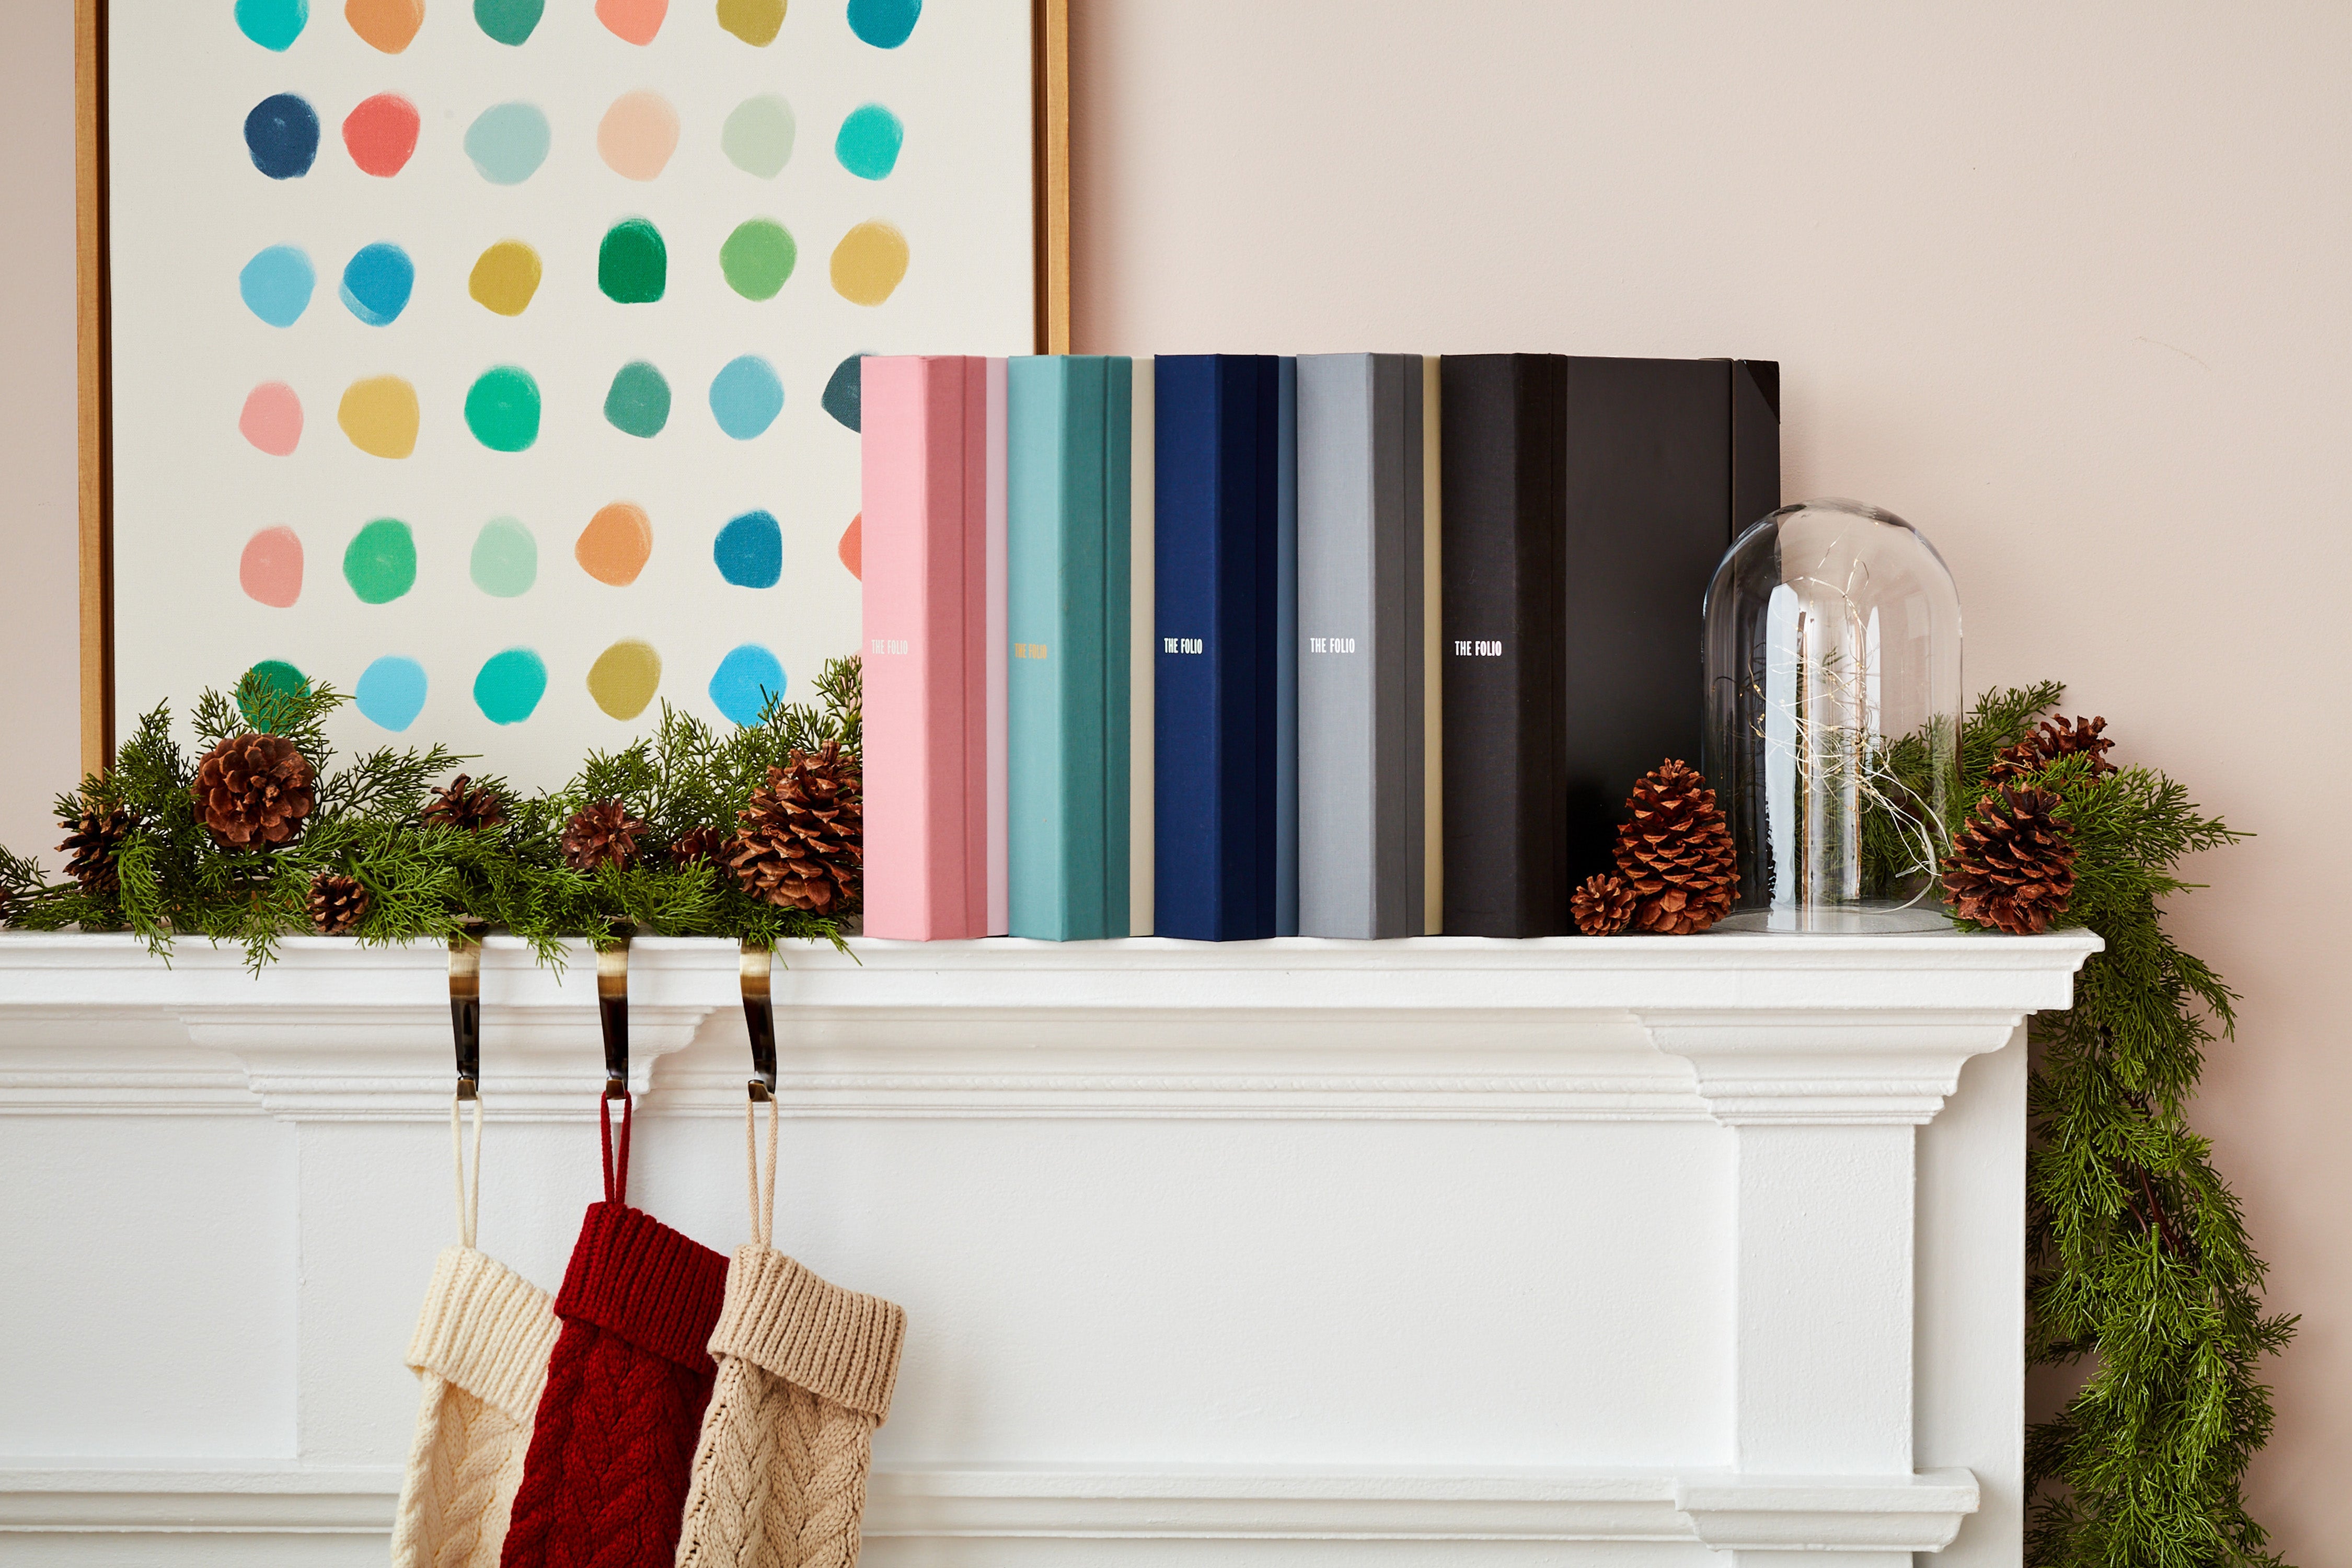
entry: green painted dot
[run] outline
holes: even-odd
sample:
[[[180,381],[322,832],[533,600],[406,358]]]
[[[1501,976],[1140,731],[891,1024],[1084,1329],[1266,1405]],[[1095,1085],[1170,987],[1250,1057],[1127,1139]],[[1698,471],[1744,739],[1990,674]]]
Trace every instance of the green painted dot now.
[[[246,678],[257,678],[267,691],[284,700],[291,700],[301,696],[308,685],[307,677],[295,665],[280,660],[270,659],[257,662],[246,672]],[[258,709],[257,704],[248,702],[243,695],[244,681],[241,678],[239,684],[238,707],[246,721],[258,730],[268,731],[268,716]]]
[[[469,429],[484,446],[500,452],[517,452],[530,447],[537,438],[541,419],[541,398],[538,384],[529,373],[517,366],[499,366],[486,372],[475,381],[465,400],[464,416]]]
[[[474,0],[474,16],[482,32],[495,41],[510,46],[520,46],[527,40],[541,20],[545,0]]]
[[[730,112],[722,126],[721,145],[726,157],[739,168],[760,178],[774,178],[790,160],[795,138],[795,118],[787,101],[770,93],[747,99]]]
[[[343,555],[342,569],[347,582],[363,604],[383,604],[403,596],[414,586],[418,566],[413,533],[407,523],[384,517],[367,523],[353,536]]]
[[[782,225],[767,218],[752,218],[739,225],[723,243],[719,253],[722,270],[730,286],[740,295],[749,300],[764,300],[774,297],[792,274],[797,259],[796,244]]]
[[[512,517],[501,517],[486,523],[478,534],[469,561],[469,575],[478,589],[493,596],[511,598],[528,592],[535,584],[537,558],[535,540],[527,528]]]
[[[671,407],[671,391],[661,373],[649,362],[636,361],[625,365],[615,374],[604,405],[604,417],[615,427],[627,434],[650,439],[665,427]]]
[[[604,236],[600,246],[598,274],[599,288],[612,300],[624,304],[658,301],[666,291],[667,251],[662,237],[653,224],[643,218],[629,218],[614,225]]]

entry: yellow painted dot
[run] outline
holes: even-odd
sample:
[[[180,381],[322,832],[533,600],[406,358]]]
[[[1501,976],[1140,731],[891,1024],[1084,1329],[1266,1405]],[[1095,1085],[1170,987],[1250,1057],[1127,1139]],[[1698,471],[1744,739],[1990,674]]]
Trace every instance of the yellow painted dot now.
[[[486,249],[478,259],[469,276],[469,294],[475,300],[497,313],[510,317],[521,314],[530,304],[542,278],[541,258],[531,246],[512,239],[497,242]]]
[[[772,41],[779,32],[787,9],[785,0],[718,0],[717,14],[720,26],[754,47],[765,47]]]
[[[642,640],[625,639],[612,645],[595,659],[586,678],[587,688],[599,708],[616,720],[634,719],[647,707],[658,689],[662,664],[656,649]]]
[[[838,293],[854,303],[872,307],[884,303],[904,278],[909,262],[909,249],[904,234],[887,222],[869,220],[853,226],[837,245],[831,258],[831,282]]]
[[[338,409],[338,423],[355,447],[373,456],[394,459],[408,458],[415,449],[419,426],[419,405],[414,385],[399,376],[386,375],[355,381],[344,393]]]

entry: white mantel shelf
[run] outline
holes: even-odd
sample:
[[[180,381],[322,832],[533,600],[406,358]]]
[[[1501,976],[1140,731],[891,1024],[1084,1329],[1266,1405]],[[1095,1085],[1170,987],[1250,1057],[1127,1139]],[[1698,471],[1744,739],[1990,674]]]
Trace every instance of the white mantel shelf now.
[[[913,1322],[898,1407],[878,1439],[866,1563],[1032,1563],[1055,1540],[1111,1563],[1345,1561],[1252,1554],[1351,1542],[1415,1542],[1414,1561],[1482,1563],[1516,1542],[1571,1542],[1543,1562],[1782,1564],[1830,1549],[1843,1568],[2013,1563],[2019,1531],[2023,1019],[2063,1005],[2095,938],[2073,931],[2029,939],[1969,935],[1484,940],[904,943],[866,939],[781,952],[774,979],[787,1147],[782,1243],[833,1278],[906,1302]],[[42,1543],[40,1563],[117,1562],[127,1533],[141,1562],[245,1563],[272,1541],[311,1542],[279,1562],[378,1559],[410,1416],[398,1352],[446,1219],[451,1066],[444,952],[295,939],[257,976],[236,948],[182,942],[165,963],[127,936],[1,934],[0,1180],[48,1201],[16,1205],[28,1268],[65,1285],[0,1291],[0,1529]],[[594,1177],[591,1119],[603,1066],[586,950],[560,973],[498,937],[484,958],[485,1245],[551,1287]],[[715,1247],[740,1238],[744,1039],[731,944],[646,937],[631,952],[631,1032],[648,1205]],[[169,1306],[100,1242],[173,1273]]]

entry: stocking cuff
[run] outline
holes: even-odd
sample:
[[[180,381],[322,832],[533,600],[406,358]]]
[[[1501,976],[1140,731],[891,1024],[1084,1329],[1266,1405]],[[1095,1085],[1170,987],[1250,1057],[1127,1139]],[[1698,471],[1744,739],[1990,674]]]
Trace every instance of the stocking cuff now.
[[[440,1252],[406,1358],[412,1371],[438,1374],[527,1427],[532,1423],[545,1382],[550,1356],[561,1327],[546,1292],[478,1250],[458,1245]]]
[[[583,1320],[618,1336],[641,1350],[707,1376],[714,1365],[705,1348],[720,1311],[728,1259],[638,1210],[604,1202],[590,1207],[553,1310],[562,1318]]]
[[[893,1392],[906,1322],[905,1310],[879,1298],[835,1287],[781,1252],[753,1242],[737,1248],[727,1276],[724,1309],[709,1343],[711,1354],[744,1358],[781,1379],[872,1417],[877,1425],[886,1418]]]

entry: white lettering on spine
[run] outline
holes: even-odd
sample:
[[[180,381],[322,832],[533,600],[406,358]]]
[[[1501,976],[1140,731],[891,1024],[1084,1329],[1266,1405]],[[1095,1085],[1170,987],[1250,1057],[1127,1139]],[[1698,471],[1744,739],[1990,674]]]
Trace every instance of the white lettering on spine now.
[[[1502,657],[1504,646],[1500,640],[1455,640],[1453,645],[1454,653],[1458,657]]]
[[[1351,637],[1309,637],[1309,653],[1321,654],[1354,654],[1357,650],[1357,639]]]
[[[1166,653],[1196,655],[1204,653],[1204,638],[1168,637],[1162,638],[1162,651]]]
[[[906,655],[910,651],[908,639],[872,638],[873,652],[877,656],[897,655]]]

